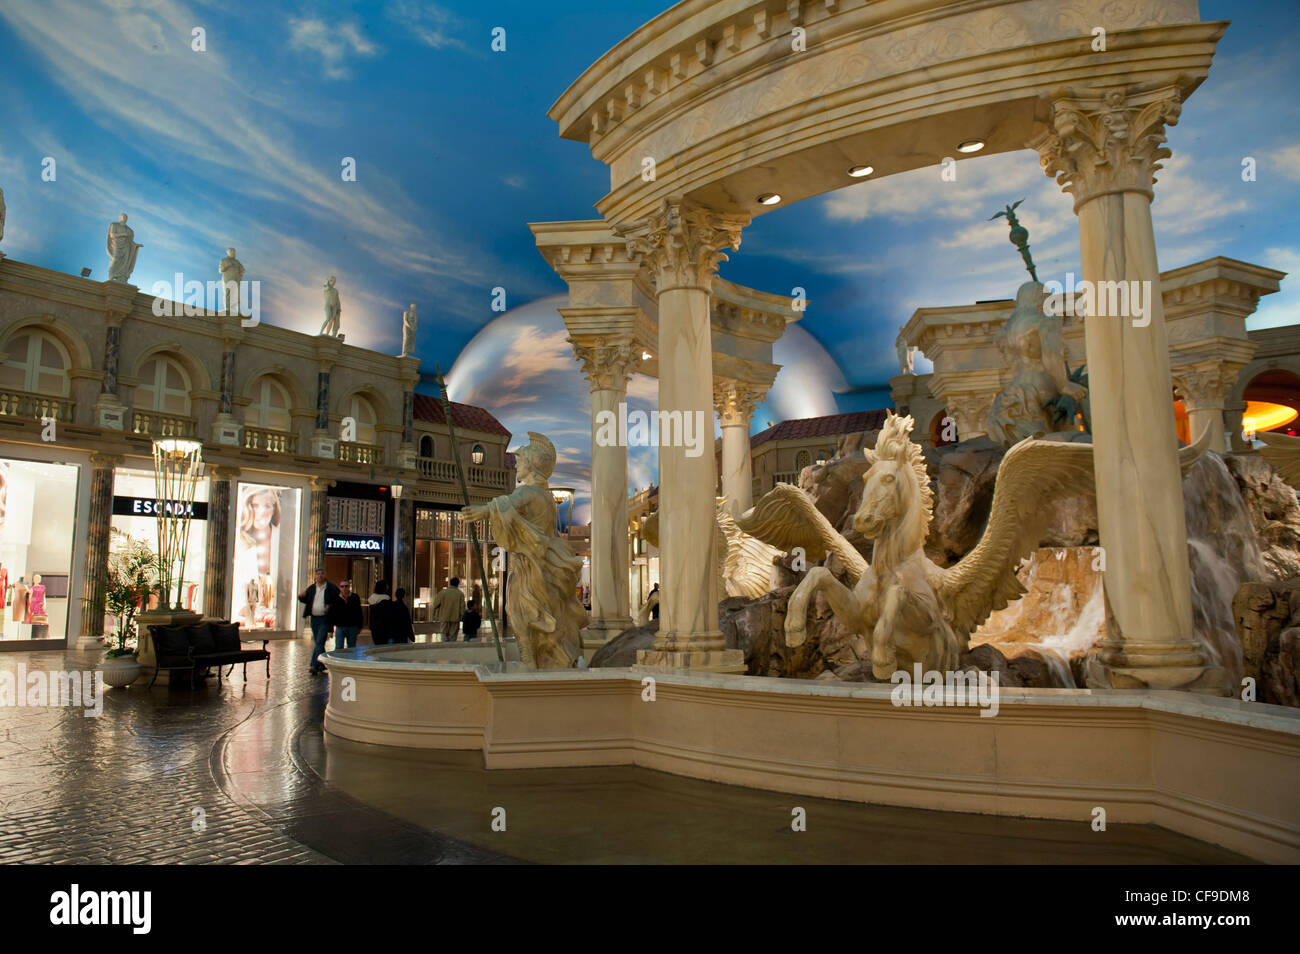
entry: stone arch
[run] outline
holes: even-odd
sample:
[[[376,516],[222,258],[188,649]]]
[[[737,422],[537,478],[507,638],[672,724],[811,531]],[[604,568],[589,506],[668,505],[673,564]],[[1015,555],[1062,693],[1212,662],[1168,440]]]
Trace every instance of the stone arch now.
[[[198,392],[212,390],[212,378],[204,362],[194,353],[179,342],[173,341],[154,345],[146,349],[137,356],[130,371],[131,376],[138,380],[145,365],[155,358],[166,357],[173,359],[184,368],[190,380],[192,400],[198,400]]]
[[[241,374],[242,384],[236,385],[236,392],[241,399],[256,400],[255,390],[263,377],[271,377],[288,391],[293,409],[298,410],[310,410],[314,415],[315,405],[315,396],[309,397],[308,392],[303,386],[297,375],[284,366],[276,364],[259,366]]]
[[[0,352],[7,351],[8,343],[16,336],[27,330],[36,329],[48,333],[63,346],[71,361],[70,371],[92,369],[95,364],[84,335],[79,332],[65,321],[50,314],[39,314],[20,318],[7,325],[0,334]]]
[[[372,385],[364,384],[353,388],[340,396],[335,403],[334,418],[340,422],[349,415],[354,398],[361,398],[368,402],[375,414],[374,428],[375,427],[374,443],[380,443],[383,439],[382,435],[385,429],[390,429],[394,418],[392,410],[380,391]],[[365,444],[371,441],[362,441],[359,434],[358,440]]]

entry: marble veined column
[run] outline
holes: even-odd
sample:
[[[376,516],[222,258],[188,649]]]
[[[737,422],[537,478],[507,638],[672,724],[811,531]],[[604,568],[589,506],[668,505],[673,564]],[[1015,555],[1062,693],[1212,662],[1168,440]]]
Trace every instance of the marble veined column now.
[[[598,426],[602,420],[621,420],[620,405],[625,405],[628,382],[639,361],[639,352],[629,334],[569,339],[591,388],[592,409],[591,538],[591,610],[588,631],[596,642],[609,639],[630,627],[627,479],[627,447],[625,442],[607,439],[610,428]]]
[[[230,578],[232,570],[229,561],[231,499],[233,486],[239,475],[239,468],[219,466],[213,469],[209,497],[207,526],[206,563],[204,582],[204,614],[211,618],[226,620],[230,618],[231,604]]]
[[[661,597],[660,628],[652,650],[638,652],[639,665],[741,673],[745,667],[741,650],[727,650],[718,623],[718,583],[715,523],[716,465],[711,443],[713,406],[710,295],[713,275],[724,255],[719,248],[738,248],[746,217],[722,215],[698,206],[666,201],[656,213],[644,221],[615,229],[627,239],[629,251],[642,256],[655,276],[658,311],[659,415],[684,426],[707,427],[703,452],[661,428],[659,455],[659,518]]]
[[[1105,556],[1103,579],[1108,632],[1088,666],[1088,685],[1097,688],[1141,688],[1222,691],[1223,671],[1207,668],[1206,659],[1193,634],[1190,577],[1180,469],[1178,462],[1167,337],[1150,206],[1158,161],[1169,156],[1163,129],[1177,122],[1183,97],[1176,86],[1153,90],[1114,88],[1097,91],[1059,93],[1052,101],[1053,128],[1031,144],[1040,154],[1043,167],[1073,198],[1080,231],[1083,280],[1096,289],[1103,282],[1130,282],[1129,307],[1114,315],[1095,294],[1085,320],[1100,542]]]
[[[727,498],[727,507],[733,515],[739,515],[752,506],[752,463],[750,439],[750,427],[753,412],[765,398],[768,389],[762,386],[729,379],[721,379],[714,384],[714,404],[722,430],[721,491]]]
[[[91,457],[90,510],[83,574],[83,608],[78,646],[82,648],[95,648],[104,634],[104,619],[106,610],[105,575],[108,565],[113,492],[115,467],[122,463],[122,457],[97,453]]]

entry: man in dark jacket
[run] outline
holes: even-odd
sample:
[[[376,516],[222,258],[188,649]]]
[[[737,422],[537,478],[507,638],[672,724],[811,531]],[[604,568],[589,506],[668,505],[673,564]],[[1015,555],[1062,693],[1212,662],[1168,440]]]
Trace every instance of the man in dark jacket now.
[[[356,646],[358,637],[363,621],[363,613],[360,598],[352,589],[351,580],[345,580],[340,583],[340,599],[333,605],[330,615],[330,620],[334,627],[334,647],[335,651]]]
[[[369,625],[374,645],[380,645],[395,641],[393,627],[393,603],[389,595],[389,584],[382,580],[375,584],[374,591],[368,599],[369,613]]]
[[[466,641],[478,639],[478,633],[482,620],[478,607],[477,601],[471,600],[462,619],[462,629]]]
[[[315,581],[297,596],[299,601],[304,604],[303,618],[309,620],[313,638],[314,647],[310,665],[310,670],[313,675],[324,671],[324,667],[319,665],[318,658],[325,648],[325,643],[332,626],[330,619],[331,608],[339,599],[339,588],[333,583],[328,581],[324,569],[317,568],[314,574]]]
[[[399,587],[395,592],[391,607],[392,617],[392,641],[402,643],[414,642],[414,632],[409,609],[404,601],[406,594],[405,589]]]

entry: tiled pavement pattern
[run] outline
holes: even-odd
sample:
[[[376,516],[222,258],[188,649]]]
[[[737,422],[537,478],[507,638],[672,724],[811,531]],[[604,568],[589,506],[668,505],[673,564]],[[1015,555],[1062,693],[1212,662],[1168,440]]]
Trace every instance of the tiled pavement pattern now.
[[[307,674],[310,642],[298,640],[273,642],[270,683],[263,664],[249,666],[247,685],[238,667],[219,691],[214,680],[192,692],[182,686],[145,689],[143,679],[129,689],[106,689],[100,717],[86,718],[82,708],[0,706],[0,863],[141,863],[312,864],[373,861],[426,863],[500,860],[493,856],[424,831],[327,790],[314,773],[302,773],[294,764],[295,735],[304,726],[319,726],[327,678]],[[94,670],[101,656],[98,651],[0,653],[0,670]]]

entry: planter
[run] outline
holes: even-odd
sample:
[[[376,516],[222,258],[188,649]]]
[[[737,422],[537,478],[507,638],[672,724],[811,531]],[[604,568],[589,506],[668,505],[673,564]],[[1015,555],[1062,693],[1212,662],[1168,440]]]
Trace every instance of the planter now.
[[[126,656],[106,657],[102,660],[100,670],[103,677],[104,684],[110,687],[126,687],[141,675],[142,668],[135,654]]]

